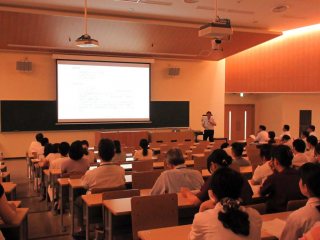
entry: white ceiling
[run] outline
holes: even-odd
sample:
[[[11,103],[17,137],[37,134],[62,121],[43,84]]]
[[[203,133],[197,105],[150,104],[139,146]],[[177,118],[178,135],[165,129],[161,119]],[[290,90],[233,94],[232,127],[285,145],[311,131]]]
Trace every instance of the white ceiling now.
[[[320,23],[320,0],[218,0],[218,15],[223,18],[230,18],[233,26],[258,28],[270,30],[281,31],[319,23]],[[185,3],[184,0],[88,0],[89,14],[95,13],[99,14],[126,17],[132,17],[148,19],[153,19],[168,20],[176,22],[199,23],[205,23],[214,19],[215,13],[214,7],[215,5],[215,0],[200,0],[196,3]],[[24,7],[36,9],[57,10],[75,12],[83,11],[84,0],[0,0],[0,6],[7,6]],[[288,6],[288,10],[281,13],[276,13],[272,12],[273,8],[283,4]],[[141,1],[138,3],[133,1]]]

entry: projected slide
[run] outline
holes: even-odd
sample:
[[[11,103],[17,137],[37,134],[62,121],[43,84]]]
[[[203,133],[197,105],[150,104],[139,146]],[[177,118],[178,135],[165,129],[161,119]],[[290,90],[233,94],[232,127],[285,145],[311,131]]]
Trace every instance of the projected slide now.
[[[78,61],[57,60],[57,90],[58,112],[58,122],[63,123],[69,123],[73,122],[77,123],[86,122],[111,122],[146,121],[150,120],[149,114],[150,96],[150,64],[130,63],[102,62]]]

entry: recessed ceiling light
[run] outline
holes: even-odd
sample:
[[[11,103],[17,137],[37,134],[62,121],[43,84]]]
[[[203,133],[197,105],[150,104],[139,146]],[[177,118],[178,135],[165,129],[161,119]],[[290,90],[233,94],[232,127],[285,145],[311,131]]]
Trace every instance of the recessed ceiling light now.
[[[287,11],[289,7],[288,5],[279,5],[275,7],[272,9],[272,12],[277,13],[279,13]]]
[[[185,3],[195,3],[199,2],[199,0],[184,0]]]

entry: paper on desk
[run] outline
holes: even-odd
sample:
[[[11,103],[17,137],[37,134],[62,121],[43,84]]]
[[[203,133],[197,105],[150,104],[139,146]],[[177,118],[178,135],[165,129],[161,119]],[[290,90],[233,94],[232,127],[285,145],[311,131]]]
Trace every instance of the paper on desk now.
[[[286,223],[285,221],[278,218],[276,218],[270,221],[264,221],[262,225],[262,229],[269,233],[269,234],[278,238],[279,239],[281,235]]]

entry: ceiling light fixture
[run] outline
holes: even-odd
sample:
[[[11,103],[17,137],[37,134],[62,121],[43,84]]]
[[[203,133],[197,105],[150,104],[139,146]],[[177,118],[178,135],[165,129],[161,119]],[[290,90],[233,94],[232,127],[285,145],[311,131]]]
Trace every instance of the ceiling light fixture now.
[[[84,8],[84,30],[85,34],[84,34],[78,38],[77,38],[75,42],[78,47],[86,48],[99,47],[99,42],[91,37],[87,32],[87,0],[84,0],[85,7]]]

